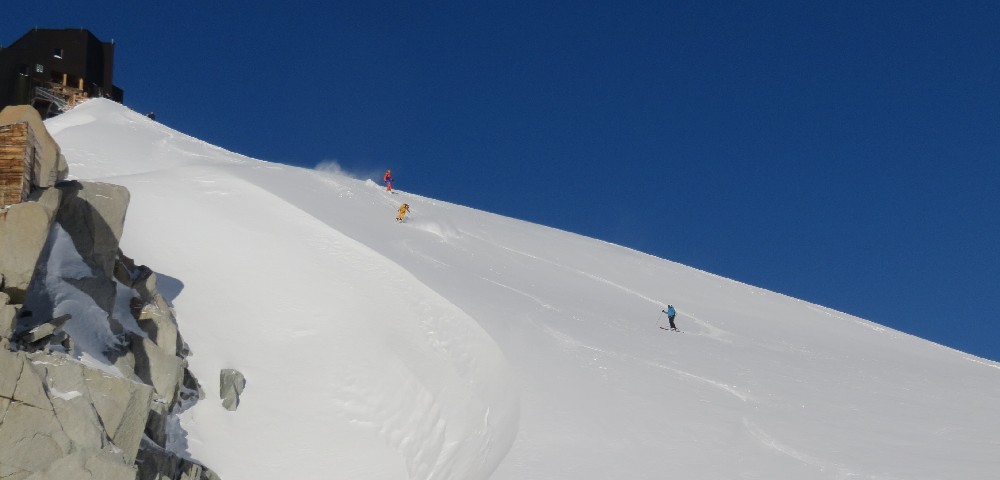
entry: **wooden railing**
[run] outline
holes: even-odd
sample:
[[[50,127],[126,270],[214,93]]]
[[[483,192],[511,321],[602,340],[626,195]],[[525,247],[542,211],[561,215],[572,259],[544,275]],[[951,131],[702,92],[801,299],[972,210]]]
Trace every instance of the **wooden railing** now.
[[[68,111],[89,98],[87,92],[81,89],[60,84],[60,83],[51,82],[44,85],[35,87],[35,94],[37,98],[43,99],[53,104],[61,112]]]

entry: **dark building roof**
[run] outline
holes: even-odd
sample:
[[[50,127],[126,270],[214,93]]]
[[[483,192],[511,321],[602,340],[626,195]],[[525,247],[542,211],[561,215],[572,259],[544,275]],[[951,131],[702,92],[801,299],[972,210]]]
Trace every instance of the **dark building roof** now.
[[[89,31],[84,29],[33,29],[7,47],[0,48],[0,108],[8,105],[33,104],[45,118],[72,107],[73,103],[83,98],[106,97],[119,102],[123,101],[123,90],[113,84],[114,43],[101,41]]]

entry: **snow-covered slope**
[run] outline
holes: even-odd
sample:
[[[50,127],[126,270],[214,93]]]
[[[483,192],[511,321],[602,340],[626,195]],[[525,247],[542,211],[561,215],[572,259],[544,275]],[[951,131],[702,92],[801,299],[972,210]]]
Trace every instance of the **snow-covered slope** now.
[[[181,331],[194,353],[190,364],[209,396],[182,415],[187,438],[176,446],[228,479],[652,479],[673,478],[894,479],[991,478],[1000,468],[1000,366],[851,316],[600,241],[403,192],[391,196],[374,183],[246,158],[178,133],[110,101],[93,100],[47,123],[69,160],[71,177],[122,184],[133,193],[122,250],[161,274],[161,289],[171,291]],[[217,399],[220,368],[240,369],[249,380],[238,412],[227,412]],[[667,302],[678,307],[680,334],[658,329]],[[394,222],[396,206],[406,201],[413,209],[405,225]]]

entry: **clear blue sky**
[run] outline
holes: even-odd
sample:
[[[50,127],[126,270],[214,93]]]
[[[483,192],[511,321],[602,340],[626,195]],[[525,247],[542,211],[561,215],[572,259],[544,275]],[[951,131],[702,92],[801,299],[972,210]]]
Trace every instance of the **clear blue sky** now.
[[[0,42],[10,44],[30,28],[86,27],[103,40],[116,40],[116,83],[124,89],[126,104],[188,134],[256,158],[308,167],[333,159],[350,172],[377,172],[392,167],[397,188],[614,242],[727,277],[848,312],[976,355],[1000,361],[1000,324],[996,313],[1000,288],[1000,5],[995,0],[879,2],[843,1],[478,2],[248,2],[179,0],[170,2],[109,1],[96,10],[76,2],[28,2],[0,17]]]

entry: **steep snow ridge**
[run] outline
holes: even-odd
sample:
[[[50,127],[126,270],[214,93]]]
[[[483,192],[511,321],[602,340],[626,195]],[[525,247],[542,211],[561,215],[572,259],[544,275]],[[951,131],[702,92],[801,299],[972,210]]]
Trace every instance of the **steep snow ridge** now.
[[[93,138],[88,126],[110,139],[126,137],[124,151],[103,150],[100,161],[70,171],[128,186],[133,193],[122,249],[184,284],[175,302],[181,329],[195,353],[190,364],[209,395],[183,419],[191,455],[212,464],[212,468],[227,478],[318,478],[316,472],[359,472],[362,478],[487,478],[508,449],[516,432],[518,402],[504,358],[496,346],[472,319],[391,262],[270,194],[219,169],[230,161],[180,162],[161,152],[143,158],[145,145],[133,137],[161,138],[163,127],[150,123],[137,132],[130,127],[144,120],[120,121],[132,114],[111,103],[92,102],[80,107],[80,113],[92,112],[97,122],[68,125],[59,132],[60,141],[75,146],[71,138]],[[218,371],[230,367],[240,369],[249,380],[239,412],[226,415],[218,401]],[[82,153],[76,146],[67,155]]]
[[[248,159],[183,136],[110,102],[92,101],[54,120],[73,175],[125,184],[133,191],[123,249],[184,286],[176,302],[181,329],[195,353],[191,363],[210,395],[184,417],[190,455],[231,478],[366,478],[463,478],[526,479],[688,478],[901,479],[988,478],[1000,467],[996,440],[1000,422],[993,405],[1000,392],[998,365],[838,312],[607,243],[407,193],[389,194],[373,182]],[[225,366],[243,370],[249,381],[239,412],[228,415],[214,400],[213,374]],[[681,334],[656,329],[666,303],[678,306]],[[400,226],[392,218],[402,201],[413,207],[408,221]]]
[[[92,172],[103,177],[110,177],[147,172],[189,165],[244,163],[264,163],[223,149],[165,127],[143,116],[124,108],[115,108],[102,98],[74,109],[72,115],[63,115],[46,122],[47,129],[58,141],[69,164],[70,174],[77,178],[91,178],[77,172]]]

